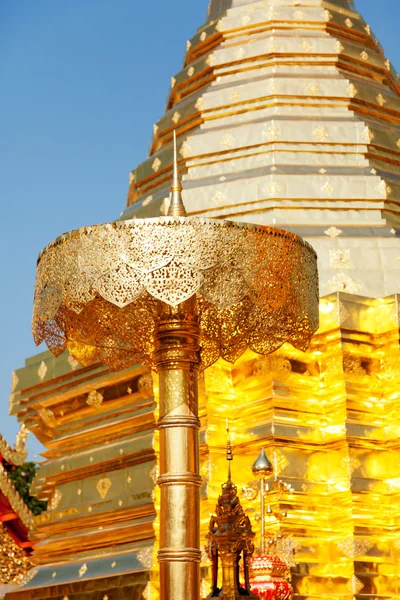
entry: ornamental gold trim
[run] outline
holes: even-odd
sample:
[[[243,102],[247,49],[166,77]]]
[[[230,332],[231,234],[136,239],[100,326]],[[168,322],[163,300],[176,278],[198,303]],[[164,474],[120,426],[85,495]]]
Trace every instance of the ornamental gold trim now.
[[[0,453],[7,462],[14,464],[19,466],[25,463],[28,455],[28,451],[26,445],[29,433],[28,429],[22,423],[16,437],[16,443],[14,448],[11,447],[4,438],[0,434]]]
[[[318,322],[318,310],[316,256],[311,247],[293,234],[271,228],[194,218],[166,218],[128,221],[84,228],[63,236],[50,245],[39,257],[35,297],[33,328],[36,343],[46,342],[56,356],[67,347],[71,355],[84,366],[100,361],[113,368],[119,369],[137,362],[152,364],[154,331],[158,320],[157,301],[174,307],[196,295],[202,331],[201,352],[203,367],[210,365],[220,356],[233,362],[249,347],[262,354],[280,346],[285,340],[304,349]],[[57,426],[56,418],[43,408],[40,414],[49,427]],[[287,308],[292,315],[290,332],[284,322]],[[297,260],[302,260],[302,269],[294,278],[290,275],[296,267]],[[267,193],[278,194],[278,184],[271,182],[274,187]],[[237,325],[244,317],[249,327]],[[110,326],[114,333],[113,341],[109,336]],[[286,332],[284,341],[279,334],[281,330]]]

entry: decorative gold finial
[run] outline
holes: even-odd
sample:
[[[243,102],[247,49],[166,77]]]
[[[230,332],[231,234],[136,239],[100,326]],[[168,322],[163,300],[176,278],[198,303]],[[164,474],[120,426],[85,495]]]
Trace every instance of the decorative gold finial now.
[[[258,457],[252,466],[252,471],[254,475],[258,478],[265,478],[273,473],[273,467],[271,463],[266,455],[264,447],[260,452]]]
[[[15,449],[18,453],[23,455],[26,459],[28,452],[26,446],[27,441],[29,433],[29,431],[25,426],[24,424],[21,424],[20,428],[17,434],[16,439]]]
[[[226,459],[228,462],[228,481],[231,481],[231,470],[230,463],[233,459],[233,454],[231,444],[229,425],[229,420],[230,419],[226,418],[226,424],[227,442],[226,455]]]
[[[273,473],[273,467],[266,454],[263,447],[258,457],[252,466],[252,471],[255,476],[260,480],[260,489],[261,511],[261,553],[264,554],[265,550],[265,498],[266,486],[265,479]]]
[[[171,200],[168,212],[168,216],[178,217],[179,216],[186,216],[186,211],[183,203],[182,196],[182,186],[179,177],[178,167],[177,152],[176,132],[174,129],[174,139],[173,162],[173,178],[171,186]]]

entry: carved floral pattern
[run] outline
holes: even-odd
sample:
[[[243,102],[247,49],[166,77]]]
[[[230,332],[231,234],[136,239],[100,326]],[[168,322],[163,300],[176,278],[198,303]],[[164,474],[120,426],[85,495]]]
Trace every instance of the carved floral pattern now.
[[[318,324],[318,291],[315,253],[309,245],[293,234],[270,228],[220,221],[166,217],[168,218],[127,221],[81,229],[62,236],[43,252],[39,260],[36,283],[33,330],[36,343],[46,342],[50,350],[57,356],[67,348],[72,356],[84,366],[100,361],[115,369],[124,368],[136,362],[152,364],[154,334],[163,305],[178,306],[197,294],[197,306],[202,334],[201,356],[204,367],[210,365],[221,356],[232,363],[249,347],[260,354],[267,354],[288,341],[298,348],[305,349]],[[49,427],[57,425],[45,414]]]

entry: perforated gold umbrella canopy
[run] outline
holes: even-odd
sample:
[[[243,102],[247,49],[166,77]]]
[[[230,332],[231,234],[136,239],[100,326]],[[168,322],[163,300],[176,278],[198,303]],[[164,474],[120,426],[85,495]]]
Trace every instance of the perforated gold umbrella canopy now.
[[[54,354],[58,355],[67,349],[82,366],[101,361],[113,369],[121,369],[135,363],[152,364],[155,332],[164,304],[185,312],[185,301],[195,296],[201,335],[201,362],[205,368],[221,357],[233,362],[248,348],[265,355],[287,342],[300,349],[305,349],[318,325],[318,281],[316,255],[312,247],[296,235],[277,229],[226,221],[218,221],[184,217],[166,217],[156,219],[122,221],[75,230],[58,238],[44,249],[38,260],[33,319],[33,334],[37,345],[44,341]]]

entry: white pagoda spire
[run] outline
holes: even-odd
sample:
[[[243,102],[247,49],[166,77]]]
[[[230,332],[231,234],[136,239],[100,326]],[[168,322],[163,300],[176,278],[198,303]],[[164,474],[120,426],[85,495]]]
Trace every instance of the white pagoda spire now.
[[[296,0],[296,3],[291,0],[279,0],[263,2],[251,0],[210,0],[208,11],[208,19],[214,19],[220,16],[229,9],[234,8],[262,5],[268,9],[273,6],[289,6],[293,7],[310,6],[310,2],[306,0]],[[354,4],[353,0],[330,0],[329,5],[347,9],[354,9]],[[329,4],[324,0],[314,0],[313,5],[316,6],[323,6]]]
[[[133,172],[127,208],[123,216],[158,216],[167,212],[166,198],[172,174],[174,129],[177,136],[180,172],[184,182],[183,199],[188,215],[246,221],[288,229],[306,238],[318,250],[321,294],[343,291],[371,297],[381,297],[400,292],[400,179],[400,111],[399,78],[370,27],[353,7],[351,0],[258,0],[211,0],[209,20],[189,42],[183,69],[172,77],[167,112],[157,123],[150,157]]]

